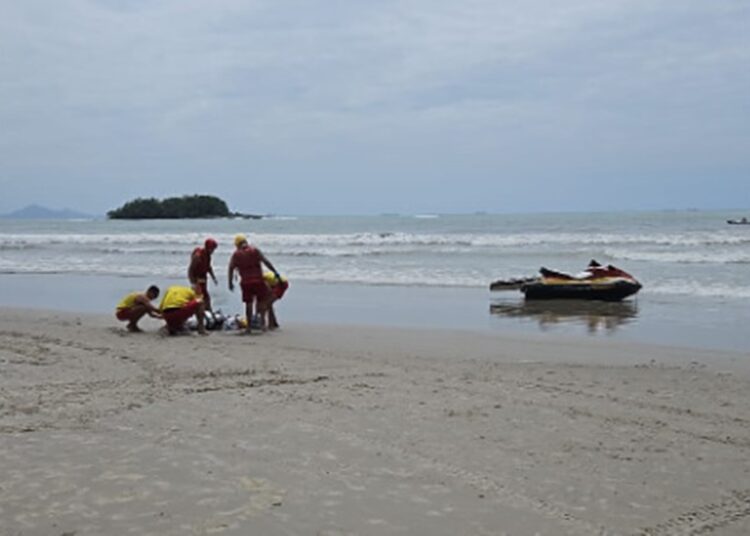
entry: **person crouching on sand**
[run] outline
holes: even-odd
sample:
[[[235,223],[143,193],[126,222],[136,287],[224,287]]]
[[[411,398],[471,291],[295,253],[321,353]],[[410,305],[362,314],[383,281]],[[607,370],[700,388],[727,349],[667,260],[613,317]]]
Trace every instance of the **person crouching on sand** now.
[[[215,285],[219,283],[214,274],[211,262],[211,256],[218,246],[217,242],[212,237],[205,240],[204,247],[197,247],[193,250],[188,270],[188,279],[194,288],[197,284],[200,288],[204,304],[206,311],[212,311],[211,299],[208,289],[208,276],[211,277]]]
[[[270,298],[270,290],[263,277],[261,263],[271,270],[277,280],[282,279],[270,261],[264,256],[260,250],[250,245],[244,235],[238,234],[234,240],[236,249],[230,260],[228,268],[228,287],[230,291],[234,291],[234,270],[238,271],[240,275],[240,286],[242,290],[242,299],[245,304],[247,323],[245,330],[247,334],[251,333],[254,306],[260,318],[260,331],[266,331],[265,314]]]
[[[143,331],[137,326],[138,321],[146,314],[154,318],[162,318],[159,310],[150,303],[157,298],[160,291],[157,286],[152,285],[144,292],[132,292],[128,294],[120,301],[116,307],[116,319],[123,321],[128,321],[126,328],[131,332],[139,332]]]
[[[204,325],[205,307],[201,296],[198,289],[181,286],[172,286],[167,289],[160,305],[161,314],[166,323],[167,332],[171,335],[175,335],[184,330],[184,324],[191,316],[195,315],[197,322],[197,331],[202,335],[208,335]]]
[[[269,329],[273,330],[280,327],[277,320],[274,307],[274,303],[282,298],[289,286],[288,279],[282,276],[279,279],[276,273],[264,272],[263,277],[270,290],[270,297],[267,309],[267,314],[268,318],[267,323]]]

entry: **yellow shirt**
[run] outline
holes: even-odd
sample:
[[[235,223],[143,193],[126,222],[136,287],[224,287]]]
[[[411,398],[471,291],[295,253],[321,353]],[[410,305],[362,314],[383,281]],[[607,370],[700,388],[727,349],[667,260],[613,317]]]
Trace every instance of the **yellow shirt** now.
[[[273,273],[269,272],[264,272],[263,275],[264,281],[270,286],[268,287],[273,287],[278,284],[276,277]],[[283,282],[287,281],[286,277],[282,276],[280,280]]]
[[[125,296],[117,305],[116,309],[127,309],[133,307],[136,303],[136,298],[142,293],[138,292],[132,292]]]
[[[178,286],[173,286],[168,288],[161,302],[160,307],[161,311],[169,309],[179,308],[194,300],[198,299],[198,296],[194,290],[188,287]]]

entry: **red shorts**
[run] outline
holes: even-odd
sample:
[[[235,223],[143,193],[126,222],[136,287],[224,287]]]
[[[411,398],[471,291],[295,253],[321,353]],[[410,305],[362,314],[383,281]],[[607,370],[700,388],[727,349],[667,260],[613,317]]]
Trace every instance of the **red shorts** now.
[[[132,316],[132,309],[130,308],[122,308],[116,310],[116,318],[119,320],[123,321],[127,321],[131,320]]]
[[[289,284],[288,281],[281,281],[276,284],[271,290],[275,301],[281,299],[288,288]]]
[[[270,290],[264,280],[260,279],[255,280],[242,281],[240,285],[242,290],[242,298],[244,303],[252,303],[254,297],[256,297],[259,302],[267,301],[270,294]]]
[[[180,329],[186,321],[188,319],[195,314],[200,305],[201,301],[193,300],[179,308],[172,308],[162,311],[162,316],[170,330],[175,331]]]

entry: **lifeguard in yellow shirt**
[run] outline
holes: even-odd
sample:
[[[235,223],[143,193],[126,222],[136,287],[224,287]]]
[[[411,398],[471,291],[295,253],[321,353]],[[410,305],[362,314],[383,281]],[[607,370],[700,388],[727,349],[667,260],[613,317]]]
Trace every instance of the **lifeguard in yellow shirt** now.
[[[267,323],[269,329],[274,330],[280,327],[276,316],[273,304],[282,298],[289,286],[287,278],[283,276],[279,277],[275,274],[268,272],[264,272],[263,277],[270,290],[270,298],[267,309],[268,320]]]
[[[184,323],[193,315],[196,315],[198,333],[204,336],[208,334],[204,325],[205,308],[201,294],[194,289],[189,287],[179,286],[172,286],[167,289],[161,302],[160,306],[161,314],[166,323],[167,330],[171,336],[183,330]]]
[[[143,331],[137,326],[138,321],[146,314],[154,318],[162,318],[160,311],[150,303],[159,296],[160,289],[156,286],[152,285],[144,292],[132,292],[126,295],[117,305],[115,314],[117,319],[123,321],[128,321],[127,328],[129,332],[139,332]]]

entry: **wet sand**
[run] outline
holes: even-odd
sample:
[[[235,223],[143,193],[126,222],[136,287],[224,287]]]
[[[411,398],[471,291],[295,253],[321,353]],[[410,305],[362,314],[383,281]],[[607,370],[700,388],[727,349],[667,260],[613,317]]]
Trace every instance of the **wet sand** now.
[[[455,329],[504,335],[525,334],[541,334],[550,336],[551,342],[570,336],[623,341],[745,352],[750,351],[750,342],[745,331],[750,319],[750,313],[744,301],[727,302],[697,299],[693,296],[673,296],[666,299],[645,289],[634,298],[615,303],[603,303],[587,301],[525,301],[520,292],[491,292],[486,288],[395,286],[314,283],[292,280],[290,290],[278,306],[282,320],[298,323],[314,322],[331,326],[346,325],[363,325],[436,330]],[[14,307],[108,314],[125,294],[156,284],[164,289],[171,285],[184,285],[186,280],[143,277],[94,276],[75,274],[3,274],[0,278],[0,307]],[[220,278],[218,286],[210,285],[214,307],[229,315],[244,312],[239,294],[227,291],[225,280]]]
[[[750,533],[750,355],[599,340],[373,327],[288,324],[279,332],[247,338],[228,333],[168,338],[159,334],[155,320],[144,321],[145,334],[127,334],[112,316],[6,309],[0,312],[0,535],[200,534],[425,535],[661,535],[696,534],[741,535]]]

